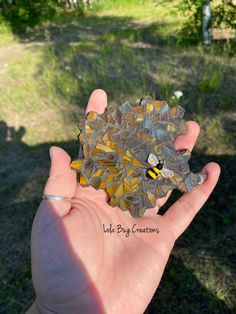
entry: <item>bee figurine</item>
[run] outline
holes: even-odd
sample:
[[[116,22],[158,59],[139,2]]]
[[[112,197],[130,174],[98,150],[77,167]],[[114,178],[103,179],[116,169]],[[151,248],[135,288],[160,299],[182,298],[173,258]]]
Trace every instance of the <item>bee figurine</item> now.
[[[147,169],[147,173],[146,173],[148,178],[153,180],[157,179],[158,175],[160,174],[165,178],[169,178],[174,176],[174,172],[171,170],[166,168],[164,164],[164,161],[159,160],[156,155],[155,155],[151,153],[148,156],[147,160],[148,162],[152,167],[152,168]]]

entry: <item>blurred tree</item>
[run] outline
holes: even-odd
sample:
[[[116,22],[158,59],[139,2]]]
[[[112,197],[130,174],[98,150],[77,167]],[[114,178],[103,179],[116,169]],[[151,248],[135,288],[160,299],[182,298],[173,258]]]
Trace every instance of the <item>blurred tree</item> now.
[[[77,10],[79,15],[83,15],[85,9],[90,8],[94,1],[90,0],[0,0],[0,21],[7,21],[11,25],[13,32],[19,32],[24,31],[26,27],[30,26],[34,26],[42,21],[52,19],[58,10],[59,9],[66,9]]]
[[[218,5],[216,1],[206,0],[181,0],[179,7],[183,14],[188,18],[184,24],[181,32],[182,36],[182,40],[186,43],[195,43],[203,40],[204,43],[209,44],[211,41],[211,28],[219,28],[223,27],[225,28],[236,29],[236,7],[235,0],[222,0]],[[215,6],[212,5],[216,2]]]
[[[222,0],[220,4],[217,5],[214,11],[213,17],[215,22],[216,27],[220,27],[225,24],[225,26],[230,28],[236,30],[236,1],[234,0]]]
[[[46,0],[48,1],[40,0],[0,0],[0,14],[4,20],[8,21],[12,25],[20,31],[25,29],[26,26],[34,26],[42,20],[46,18],[51,18],[55,13],[58,5],[58,1],[54,0]]]
[[[208,0],[202,4],[202,35],[204,44],[210,44],[212,40],[212,35],[211,22],[212,18],[210,1]]]

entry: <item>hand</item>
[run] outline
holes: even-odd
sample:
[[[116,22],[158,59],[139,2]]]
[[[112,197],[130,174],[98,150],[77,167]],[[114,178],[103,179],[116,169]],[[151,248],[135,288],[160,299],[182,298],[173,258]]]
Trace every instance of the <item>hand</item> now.
[[[158,210],[166,201],[170,193],[164,198],[157,201],[156,208],[147,210],[142,218],[132,218],[129,212],[123,212],[118,208],[112,208],[107,203],[107,196],[104,190],[96,190],[91,187],[84,188],[77,183],[75,171],[71,170],[69,165],[71,160],[67,153],[59,147],[51,147],[50,151],[51,161],[50,175],[44,190],[44,194],[61,195],[72,198],[72,202],[43,200],[38,210],[33,224],[31,244],[32,256],[32,270],[33,282],[36,294],[36,301],[27,313],[61,313],[65,314],[80,313],[95,313],[124,314],[143,313],[150,301],[160,281],[166,264],[175,241],[185,230],[211,193],[217,182],[220,172],[220,168],[218,164],[211,162],[202,169],[207,173],[207,179],[203,184],[196,187],[191,191],[182,195],[176,203],[172,205],[164,215],[157,215]],[[182,149],[187,148],[192,150],[199,133],[199,128],[196,123],[189,121],[187,134],[178,137],[175,142],[176,149]],[[86,112],[92,111],[103,112],[107,104],[107,97],[105,92],[101,90],[95,90],[90,97]],[[130,233],[128,237],[123,233],[105,233],[103,227],[109,228],[110,223],[115,228],[119,223],[125,228],[131,228],[135,223],[137,228],[159,228],[159,233]]]

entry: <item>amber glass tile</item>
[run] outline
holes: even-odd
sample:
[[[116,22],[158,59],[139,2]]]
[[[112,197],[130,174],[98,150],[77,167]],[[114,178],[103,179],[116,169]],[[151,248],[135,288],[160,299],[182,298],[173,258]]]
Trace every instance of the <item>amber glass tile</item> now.
[[[81,170],[82,166],[83,166],[84,160],[74,160],[76,161],[72,161],[70,165],[71,167],[77,170]]]
[[[88,113],[87,118],[89,120],[95,120],[97,118],[98,114],[97,112],[92,111]]]
[[[87,115],[86,119],[82,119],[79,124],[80,131],[79,140],[81,144],[81,150],[79,154],[79,159],[74,161],[70,164],[71,168],[79,172],[79,181],[83,186],[91,185],[96,189],[105,189],[110,196],[109,205],[118,206],[123,210],[129,210],[134,217],[142,216],[147,208],[156,204],[156,199],[165,196],[169,190],[176,188],[183,191],[189,191],[196,185],[204,181],[206,176],[198,173],[194,174],[190,170],[188,163],[191,154],[188,150],[180,152],[175,150],[174,141],[178,134],[186,134],[187,126],[183,119],[184,109],[180,106],[170,108],[166,101],[154,100],[150,97],[145,97],[136,105],[131,105],[127,102],[118,107],[109,107],[103,114],[91,112]],[[147,170],[151,168],[155,170],[160,159],[166,165],[156,176],[150,177]],[[149,153],[156,155],[152,159],[158,163],[150,163]]]

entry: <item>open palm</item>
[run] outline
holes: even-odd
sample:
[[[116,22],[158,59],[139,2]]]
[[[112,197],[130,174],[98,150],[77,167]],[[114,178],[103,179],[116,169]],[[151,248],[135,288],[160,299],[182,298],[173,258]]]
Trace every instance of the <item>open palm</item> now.
[[[216,163],[208,163],[203,169],[207,174],[207,179],[203,184],[196,187],[190,192],[186,193],[161,216],[157,214],[159,208],[166,202],[168,196],[158,200],[156,208],[147,210],[143,218],[134,218],[127,212],[123,212],[118,208],[113,208],[108,205],[106,191],[82,187],[77,183],[75,171],[70,169],[70,158],[66,152],[57,147],[50,148],[51,162],[50,176],[45,187],[44,194],[59,195],[72,198],[71,202],[44,200],[40,205],[33,224],[31,244],[32,254],[32,273],[34,286],[36,294],[36,301],[27,313],[112,313],[143,313],[151,299],[159,283],[169,256],[175,241],[183,232],[210,195],[219,177],[220,169]],[[186,135],[179,136],[175,142],[176,149],[193,148],[199,133],[199,126],[194,122],[188,122],[188,131]],[[103,112],[107,104],[107,96],[103,90],[95,90],[90,97],[86,112],[92,111]],[[143,230],[151,228],[160,232],[138,232],[138,228]],[[127,232],[118,232],[122,228]]]

